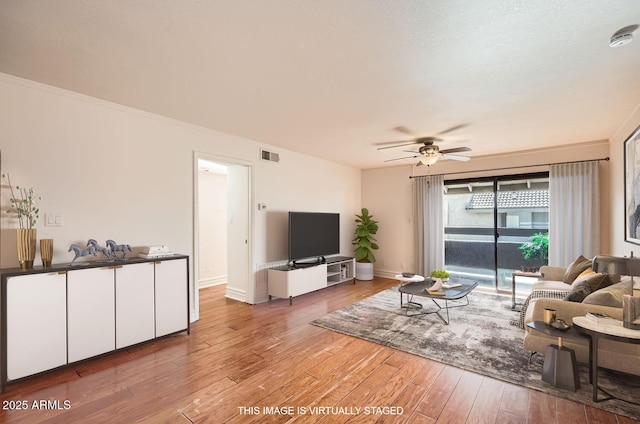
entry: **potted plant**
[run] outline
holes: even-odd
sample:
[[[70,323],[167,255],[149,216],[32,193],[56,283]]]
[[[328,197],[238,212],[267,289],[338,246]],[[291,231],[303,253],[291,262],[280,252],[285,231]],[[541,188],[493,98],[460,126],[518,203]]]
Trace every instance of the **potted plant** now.
[[[430,274],[431,279],[435,282],[434,283],[430,289],[431,290],[438,290],[442,288],[442,284],[448,281],[449,277],[450,276],[448,272],[444,270],[432,270]]]
[[[373,264],[376,260],[372,250],[377,250],[378,246],[375,239],[372,235],[377,233],[378,229],[378,222],[374,220],[372,215],[370,215],[367,208],[361,208],[361,214],[356,214],[356,221],[355,237],[351,242],[356,247],[354,251],[356,262],[356,279],[361,280],[373,280]]]
[[[7,184],[10,190],[9,207],[5,212],[17,215],[19,226],[17,230],[17,248],[18,258],[21,268],[32,268],[36,250],[36,241],[37,231],[34,227],[39,217],[39,208],[35,202],[41,198],[36,196],[33,188],[26,188],[18,186],[13,187],[8,174],[2,174],[2,182]]]
[[[547,263],[548,259],[548,233],[535,233],[530,238],[530,240],[520,245],[518,248],[523,255],[524,259],[532,262],[537,265],[536,267],[524,266],[520,269],[523,271],[534,272],[542,265]]]

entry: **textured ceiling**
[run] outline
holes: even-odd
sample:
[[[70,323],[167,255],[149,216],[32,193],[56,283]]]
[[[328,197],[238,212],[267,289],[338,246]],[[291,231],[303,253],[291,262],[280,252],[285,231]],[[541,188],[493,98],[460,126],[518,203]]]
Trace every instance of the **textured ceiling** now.
[[[173,0],[1,0],[0,5],[0,72],[14,75],[285,148],[363,168],[386,166],[385,159],[403,156],[402,149],[377,150],[383,143],[410,138],[393,128],[404,126],[418,135],[432,135],[462,123],[468,126],[447,133],[439,147],[444,149],[466,145],[473,149],[469,156],[609,139],[640,103],[640,30],[632,43],[615,49],[608,46],[610,37],[621,28],[640,24],[640,0],[532,0],[438,1],[414,0],[276,0],[181,1]]]

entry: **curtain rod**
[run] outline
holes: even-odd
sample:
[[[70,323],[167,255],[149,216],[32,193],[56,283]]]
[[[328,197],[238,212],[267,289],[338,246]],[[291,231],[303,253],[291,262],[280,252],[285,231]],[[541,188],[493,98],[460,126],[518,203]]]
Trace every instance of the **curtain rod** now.
[[[564,164],[573,163],[580,163],[596,161],[608,161],[610,160],[609,156],[604,158],[594,159],[576,161],[566,162],[560,162],[544,164],[529,165],[509,167],[497,168],[481,170],[468,171],[452,172],[441,174],[433,174],[436,175],[455,175],[471,173],[482,172],[487,172],[503,170],[516,169],[528,168],[533,167],[548,166]],[[409,179],[432,176],[430,175],[421,175],[417,176],[410,176]]]

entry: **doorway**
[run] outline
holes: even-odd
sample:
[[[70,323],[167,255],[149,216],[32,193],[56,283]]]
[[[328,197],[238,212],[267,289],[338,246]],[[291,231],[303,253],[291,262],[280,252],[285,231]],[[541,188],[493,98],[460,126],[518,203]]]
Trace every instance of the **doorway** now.
[[[251,164],[243,160],[195,152],[194,159],[194,285],[195,289],[193,299],[197,318],[199,314],[199,288],[215,285],[226,284],[225,297],[253,304],[254,290],[250,272],[251,266],[251,212],[250,208]]]
[[[519,175],[481,178],[470,180],[452,180],[445,182],[444,208],[445,232],[445,267],[449,273],[461,278],[471,279],[479,282],[481,286],[501,291],[510,291],[512,287],[512,273],[522,267],[537,267],[546,264],[547,258],[525,258],[521,246],[537,234],[548,236],[549,205],[548,200],[548,173],[538,173]]]

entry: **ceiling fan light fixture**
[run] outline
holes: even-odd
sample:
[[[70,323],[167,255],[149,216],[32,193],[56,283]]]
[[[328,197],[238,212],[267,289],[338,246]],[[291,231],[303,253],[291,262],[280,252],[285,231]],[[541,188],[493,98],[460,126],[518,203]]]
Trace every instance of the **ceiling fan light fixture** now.
[[[453,155],[452,153],[472,151],[469,147],[458,147],[441,150],[435,143],[443,140],[434,136],[428,136],[424,137],[418,137],[411,140],[392,142],[391,145],[387,145],[377,148],[380,150],[402,147],[411,145],[422,144],[418,151],[410,150],[402,150],[413,155],[409,157],[405,156],[387,160],[384,162],[399,160],[419,158],[419,162],[415,165],[425,165],[429,166],[434,164],[442,157],[448,159],[463,161],[471,159],[465,156]],[[436,135],[447,133],[467,126],[467,124],[461,124],[440,132]],[[395,130],[412,135],[413,133],[405,127],[396,127]]]
[[[423,156],[420,160],[421,164],[429,166],[435,164],[439,158],[439,156],[435,155],[431,156]]]

